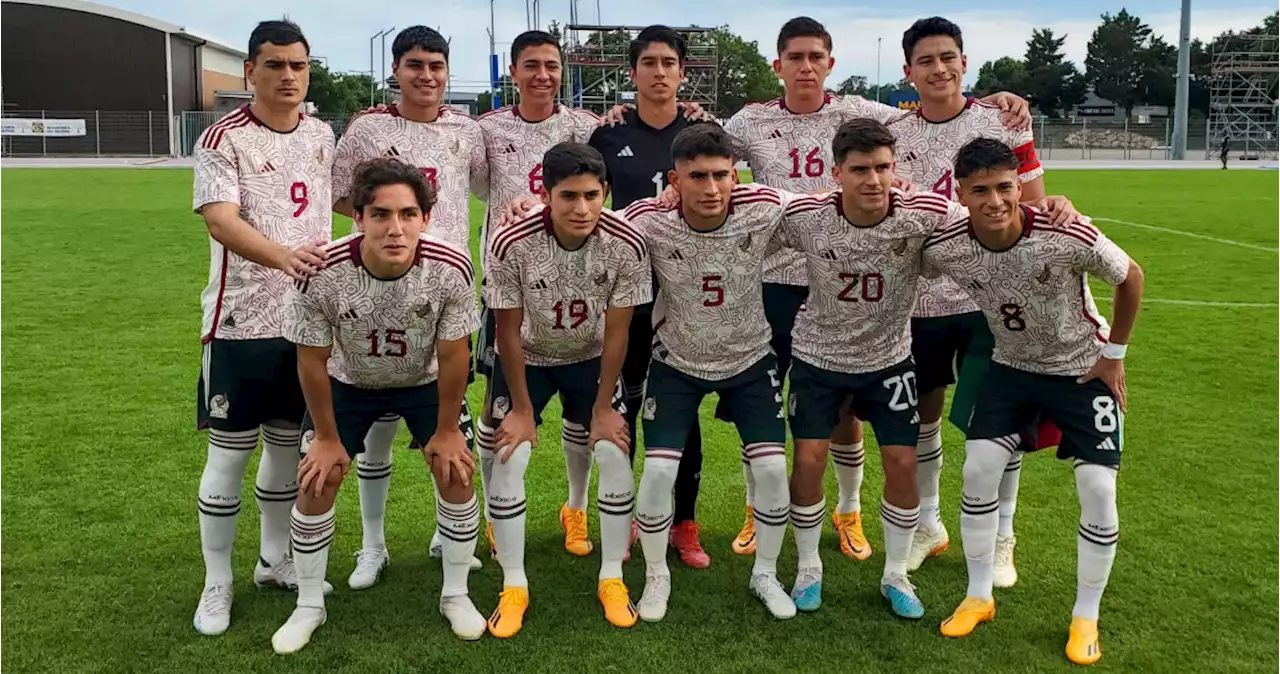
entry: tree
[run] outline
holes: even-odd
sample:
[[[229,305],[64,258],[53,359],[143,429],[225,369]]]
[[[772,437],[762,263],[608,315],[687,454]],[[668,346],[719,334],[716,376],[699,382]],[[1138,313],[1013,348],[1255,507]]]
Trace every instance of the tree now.
[[[974,95],[981,97],[1001,91],[1021,94],[1025,92],[1026,70],[1023,62],[1010,57],[1002,58],[984,63],[979,70],[978,80],[973,88]]]
[[[852,75],[841,82],[836,89],[836,93],[842,95],[854,95],[866,97],[870,94],[875,95],[869,88],[866,76]]]
[[[714,31],[719,59],[718,78],[717,115],[728,117],[740,110],[746,103],[765,101],[782,96],[783,89],[777,75],[761,53],[756,41],[747,41],[723,27]]]
[[[1177,49],[1163,40],[1161,36],[1152,36],[1141,53],[1141,73],[1139,102],[1149,105],[1174,106],[1176,94]]]
[[[310,82],[308,90],[307,100],[315,105],[318,112],[335,115],[350,115],[369,106],[371,79],[369,75],[361,73],[333,73],[319,61],[311,61]],[[376,95],[380,101],[380,88]]]
[[[1122,9],[1116,15],[1102,14],[1102,22],[1093,33],[1088,45],[1086,60],[1086,80],[1098,96],[1111,101],[1124,109],[1127,116],[1142,96],[1142,84],[1144,64],[1143,52],[1152,30],[1137,17]]]
[[[1085,87],[1082,77],[1073,63],[1067,61],[1062,48],[1067,36],[1056,37],[1050,28],[1033,30],[1032,36],[1028,42],[1025,57],[1025,78],[1022,82],[1026,96],[1033,106],[1043,115],[1055,117],[1070,110],[1084,99]]]

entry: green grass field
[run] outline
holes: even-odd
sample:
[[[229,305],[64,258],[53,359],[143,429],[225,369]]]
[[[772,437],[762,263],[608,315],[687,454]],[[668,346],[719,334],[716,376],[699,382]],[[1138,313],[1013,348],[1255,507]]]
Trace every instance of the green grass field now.
[[[398,448],[386,528],[394,562],[378,587],[355,593],[344,586],[360,539],[355,479],[345,485],[329,571],[338,592],[329,599],[329,621],[306,651],[287,660],[272,655],[269,639],[294,606],[291,594],[251,586],[259,526],[250,488],[246,489],[234,562],[238,575],[232,628],[220,638],[200,637],[190,621],[203,579],[194,496],[204,460],[205,440],[194,428],[194,390],[200,355],[198,294],[207,277],[208,243],[202,222],[190,212],[191,174],[181,170],[4,170],[4,324],[9,366],[3,379],[4,435],[3,627],[9,638],[2,665],[13,672],[520,671],[865,672],[1068,671],[1063,651],[1075,588],[1077,503],[1069,465],[1043,453],[1026,459],[1017,521],[1019,586],[999,593],[999,618],[966,640],[946,641],[936,629],[967,587],[957,521],[963,438],[947,426],[942,504],[954,546],[913,576],[928,615],[914,625],[891,618],[876,588],[883,559],[876,505],[881,483],[880,467],[871,459],[862,496],[875,555],[868,563],[843,559],[827,526],[825,603],[820,613],[774,622],[745,589],[750,561],[728,551],[742,517],[742,480],[735,434],[703,409],[709,431],[699,513],[713,567],[695,572],[673,562],[674,594],[666,622],[620,631],[607,626],[594,595],[599,556],[579,560],[564,553],[555,515],[565,493],[558,424],[546,424],[529,471],[528,569],[533,601],[523,632],[512,641],[459,642],[436,611],[441,569],[425,548],[435,518],[430,486],[418,454]],[[1107,222],[1098,223],[1146,269],[1147,297],[1129,358],[1130,408],[1119,496],[1123,535],[1102,616],[1104,671],[1276,671],[1277,453],[1277,204],[1276,173],[1235,171],[1062,171],[1049,174],[1049,192],[1068,194],[1085,213],[1247,243],[1264,250]],[[488,560],[471,578],[471,593],[482,612],[491,611],[501,587],[501,570]],[[625,573],[637,600],[643,582],[639,548]],[[796,556],[789,536],[780,566],[789,586]],[[1241,303],[1207,306],[1167,302]]]

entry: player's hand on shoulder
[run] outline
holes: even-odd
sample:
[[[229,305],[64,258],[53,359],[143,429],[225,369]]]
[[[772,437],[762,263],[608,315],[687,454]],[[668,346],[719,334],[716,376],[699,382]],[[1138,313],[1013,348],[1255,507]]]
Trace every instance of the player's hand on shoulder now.
[[[718,122],[715,116],[703,109],[699,103],[695,102],[679,103],[685,119],[690,122]]]
[[[318,241],[311,244],[305,244],[293,249],[286,249],[284,259],[280,267],[287,275],[296,280],[305,280],[317,273],[320,268],[324,265],[327,255],[323,247],[328,242]]]
[[[501,422],[495,434],[495,443],[498,448],[500,461],[505,464],[520,444],[527,441],[532,445],[536,445],[537,437],[537,430],[532,413],[511,410]]]
[[[630,454],[629,440],[629,429],[624,417],[610,405],[596,405],[593,410],[587,447],[594,449],[596,443],[602,440],[606,440],[617,446],[625,453]]]
[[[1007,128],[1017,131],[1022,131],[1031,128],[1031,118],[1028,100],[1008,92],[1000,92],[987,97],[985,100],[998,106],[1002,112],[1001,117],[1002,121]]]
[[[909,180],[895,175],[891,182],[892,187],[896,188],[905,192],[913,192],[918,191],[917,186]]]
[[[1083,384],[1095,379],[1103,381],[1108,387],[1115,398],[1117,404],[1122,412],[1127,412],[1127,396],[1123,360],[1099,357],[1096,363],[1087,373],[1077,380],[1077,383]]]
[[[1063,227],[1077,219],[1080,215],[1070,200],[1064,196],[1058,195],[1044,197],[1036,201],[1034,205],[1045,212],[1049,217],[1051,224],[1056,227]]]
[[[299,488],[304,491],[311,491],[317,498],[321,495],[328,481],[345,475],[350,468],[350,458],[339,439],[317,436],[311,442],[305,455],[299,465],[298,472]]]
[[[600,126],[613,126],[626,123],[624,115],[635,108],[634,104],[628,103],[613,106],[600,120]]]
[[[459,428],[448,431],[435,433],[429,440],[425,449],[433,464],[440,463],[438,475],[444,486],[457,485],[468,486],[471,482],[475,467],[474,460],[468,446],[467,439]]]
[[[674,207],[680,202],[680,196],[678,191],[673,185],[668,185],[659,196],[656,197],[656,202],[658,206],[665,209]]]
[[[502,209],[502,215],[496,229],[502,229],[522,219],[531,211],[541,205],[541,201],[533,197],[527,196],[522,196],[514,199],[506,204]]]

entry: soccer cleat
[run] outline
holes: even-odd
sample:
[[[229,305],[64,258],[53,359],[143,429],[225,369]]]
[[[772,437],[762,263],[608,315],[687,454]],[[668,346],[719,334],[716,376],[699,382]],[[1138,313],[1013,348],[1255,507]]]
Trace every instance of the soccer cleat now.
[[[871,546],[863,532],[860,511],[850,513],[833,513],[833,524],[838,534],[842,553],[849,557],[860,560],[866,560],[871,556],[872,552]]]
[[[797,606],[774,574],[756,573],[751,576],[749,587],[752,593],[760,599],[775,618],[781,620],[790,619],[796,615]]]
[[[907,559],[907,570],[913,572],[918,570],[925,560],[931,557],[938,556],[947,550],[949,546],[949,537],[944,525],[934,529],[930,529],[920,525],[913,536],[911,549]]]
[[[291,557],[287,556],[273,565],[269,564],[260,557],[254,571],[254,583],[258,588],[275,587],[286,589],[293,592],[297,592],[297,579],[295,566]],[[334,588],[328,581],[324,581],[323,591],[325,595],[331,594]]]
[[[442,541],[440,539],[440,535],[437,529],[433,534],[429,547],[429,554],[431,558],[441,559],[443,555]],[[482,568],[482,563],[479,558],[473,555],[469,563],[469,567],[472,572]]]
[[[193,620],[195,630],[203,635],[212,636],[220,635],[228,629],[230,620],[232,600],[232,588],[230,584],[217,584],[204,587]]]
[[[732,543],[732,551],[737,554],[742,555],[755,555],[756,545],[753,506],[748,505],[746,508],[746,515],[744,525]]]
[[[478,611],[467,594],[449,597],[441,597],[439,605],[440,612],[449,622],[452,630],[455,635],[464,640],[471,641],[481,638],[487,627],[487,621]]]
[[[587,556],[592,552],[593,546],[588,537],[587,520],[585,510],[570,509],[566,503],[560,511],[560,522],[565,535],[565,549],[575,556]]]
[[[597,595],[604,609],[606,620],[615,627],[630,628],[637,622],[638,614],[636,607],[630,600],[629,593],[622,579],[608,579],[599,581]]]
[[[1096,620],[1091,620],[1079,617],[1073,617],[1069,630],[1069,637],[1066,647],[1066,655],[1073,663],[1081,665],[1090,665],[1096,663],[1102,656]]]
[[[1016,545],[1016,537],[1012,535],[998,535],[996,541],[996,548],[994,562],[993,586],[997,588],[1006,588],[1014,586],[1017,581],[1017,573],[1014,563],[1014,549]]]
[[[631,557],[631,550],[636,544],[639,538],[638,523],[633,519],[630,525],[630,534],[626,552],[624,553],[623,562],[629,561]]]
[[[671,589],[671,578],[667,575],[646,575],[644,591],[637,607],[638,616],[647,622],[660,622],[665,616]]]
[[[708,568],[711,564],[711,559],[702,547],[699,540],[700,527],[694,521],[690,520],[673,526],[670,532],[670,543],[677,551],[682,562],[688,566],[697,569]]]
[[[882,580],[881,593],[889,601],[892,612],[899,617],[913,620],[922,618],[924,614],[924,607],[915,593],[915,589],[904,574],[888,574]]]
[[[492,522],[486,522],[486,534],[489,545],[490,558],[496,560],[498,555],[496,541],[494,535]]]
[[[356,563],[355,568],[348,578],[348,584],[351,589],[358,590],[370,588],[377,583],[382,572],[389,565],[389,554],[386,548],[362,548],[355,553]]]
[[[306,646],[315,630],[326,622],[327,615],[325,608],[297,607],[283,625],[272,636],[272,647],[276,654],[284,655],[296,653]]]
[[[530,602],[528,587],[519,587],[513,586],[504,588],[500,595],[498,606],[488,621],[488,631],[496,638],[510,638],[521,630],[524,616]]]
[[[940,631],[943,636],[955,638],[969,636],[976,628],[980,624],[994,619],[996,611],[994,599],[987,600],[971,597],[966,597],[950,616],[941,623]]]
[[[798,611],[810,612],[818,610],[821,606],[822,586],[822,580],[823,576],[822,569],[815,567],[798,568],[796,581],[790,594]]]

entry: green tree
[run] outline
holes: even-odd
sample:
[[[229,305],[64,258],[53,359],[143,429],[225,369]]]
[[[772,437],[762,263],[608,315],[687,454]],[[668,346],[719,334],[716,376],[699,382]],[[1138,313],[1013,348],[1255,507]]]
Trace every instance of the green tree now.
[[[1086,80],[1097,95],[1122,107],[1127,115],[1131,112],[1133,105],[1141,100],[1144,65],[1143,53],[1152,30],[1137,17],[1122,9],[1116,15],[1102,14],[1102,22],[1093,33],[1088,45],[1086,60]]]
[[[1164,41],[1162,37],[1153,35],[1141,51],[1141,73],[1139,102],[1149,105],[1174,106],[1176,93],[1177,48]]]
[[[719,62],[718,67],[717,114],[728,117],[740,110],[746,103],[765,101],[781,96],[783,91],[782,85],[769,63],[761,53],[756,41],[747,41],[723,27],[715,31]]]
[[[842,95],[854,95],[866,97],[870,94],[875,95],[868,86],[868,82],[866,76],[852,75],[841,82],[836,89],[836,93]]]
[[[357,73],[333,73],[319,61],[312,61],[307,100],[316,105],[317,112],[332,115],[349,115],[357,111],[365,109],[369,104],[371,78],[367,74]],[[381,101],[380,88],[375,96]]]
[[[973,94],[980,97],[1003,91],[1020,94],[1026,91],[1026,70],[1025,65],[1022,61],[1009,57],[1003,57],[994,61],[989,61],[980,66],[978,79],[973,88]]]
[[[1067,36],[1056,37],[1050,29],[1035,29],[1027,44],[1024,66],[1025,77],[1021,82],[1026,96],[1033,106],[1043,115],[1057,117],[1082,101],[1084,97],[1084,81],[1074,64],[1066,60],[1063,50],[1063,45]]]

